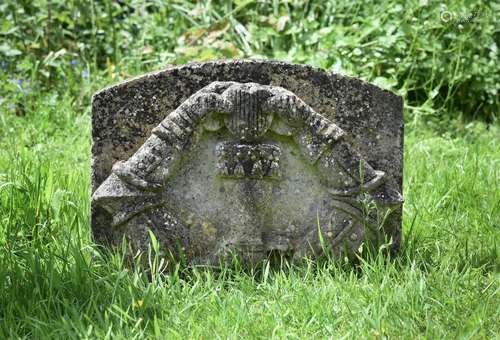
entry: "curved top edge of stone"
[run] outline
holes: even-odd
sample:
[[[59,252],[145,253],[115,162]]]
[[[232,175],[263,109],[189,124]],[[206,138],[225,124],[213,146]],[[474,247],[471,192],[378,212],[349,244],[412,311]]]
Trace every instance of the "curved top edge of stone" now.
[[[204,67],[211,65],[225,65],[232,64],[236,65],[241,64],[271,64],[277,66],[285,66],[303,69],[322,74],[346,79],[352,81],[358,82],[363,85],[372,87],[374,89],[399,98],[402,99],[402,97],[391,91],[369,82],[352,76],[348,76],[340,73],[336,73],[317,67],[306,64],[299,64],[276,60],[258,59],[250,59],[222,59],[206,61],[201,62],[197,61],[185,64],[168,66],[166,68],[142,74],[119,82],[106,87],[94,93],[92,100],[97,97],[111,91],[119,89],[121,87],[131,85],[152,77],[177,70],[181,70],[190,68],[192,69]]]

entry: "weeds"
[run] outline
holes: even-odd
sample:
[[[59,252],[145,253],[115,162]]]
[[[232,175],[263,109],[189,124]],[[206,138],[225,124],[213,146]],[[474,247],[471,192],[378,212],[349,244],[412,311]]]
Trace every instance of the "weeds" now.
[[[434,1],[343,3],[304,1],[169,2],[151,1],[58,1],[16,2],[8,0],[0,3],[0,291],[0,338],[150,338],[277,337],[368,337],[485,338],[499,336],[499,269],[498,251],[500,219],[498,97],[497,4],[459,1],[446,6]],[[399,255],[392,260],[377,253],[361,260],[356,267],[341,261],[309,262],[272,271],[267,263],[250,273],[222,266],[220,271],[176,266],[166,273],[155,248],[133,260],[149,264],[149,274],[138,266],[128,266],[122,252],[101,252],[91,240],[89,222],[90,182],[90,96],[96,89],[132,75],[185,61],[244,56],[274,58],[310,64],[362,77],[404,95],[406,110],[403,239]],[[471,12],[483,13],[464,21]]]
[[[499,33],[497,23],[498,6],[495,2],[459,1],[446,5],[438,1],[380,1],[357,4],[345,2],[292,0],[284,2],[274,1],[199,2],[183,1],[71,1],[54,0],[28,3],[7,1],[0,5],[2,34],[5,40],[0,45],[3,81],[10,81],[4,104],[23,102],[16,97],[20,89],[15,83],[30,81],[33,87],[72,89],[72,96],[79,96],[78,82],[94,73],[105,77],[107,83],[167,65],[218,58],[261,57],[305,63],[364,78],[403,95],[408,106],[412,107],[410,119],[440,120],[461,116],[496,121],[499,85],[497,66]],[[81,106],[87,105],[89,92]]]

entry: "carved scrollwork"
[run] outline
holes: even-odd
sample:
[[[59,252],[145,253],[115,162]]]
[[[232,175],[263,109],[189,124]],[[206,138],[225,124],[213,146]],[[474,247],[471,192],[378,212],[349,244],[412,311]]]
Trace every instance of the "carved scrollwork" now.
[[[363,238],[362,226],[377,224],[364,214],[362,205],[367,195],[381,209],[402,204],[398,193],[384,191],[384,173],[374,169],[351,146],[344,131],[331,121],[313,109],[293,93],[281,87],[253,83],[213,82],[190,97],[153,129],[151,135],[133,156],[123,162],[116,163],[111,174],[94,193],[93,200],[113,216],[113,227],[146,228],[144,222],[138,223],[138,216],[150,214],[151,210],[168,212],[169,220],[179,219],[178,228],[193,226],[191,231],[183,231],[177,234],[191,235],[182,238],[183,247],[191,249],[193,254],[209,262],[231,247],[248,250],[245,244],[252,244],[261,256],[274,249],[291,250],[298,257],[305,255],[319,242],[319,233],[324,232],[334,246],[339,248],[342,241],[350,242],[352,247]],[[225,210],[215,213],[208,211],[198,218],[196,209],[184,209],[182,202],[174,203],[172,197],[167,194],[171,180],[181,172],[189,155],[203,140],[205,134],[220,139],[213,144],[213,171],[219,179],[206,175],[213,182],[221,181],[218,185],[225,195],[213,200],[221,200],[232,192],[235,201],[231,202],[242,218],[243,229],[234,225],[233,212]],[[300,174],[293,177],[289,168],[293,165],[300,161],[312,182],[319,183],[326,194],[317,194],[323,200],[305,198],[310,206],[322,210],[328,225],[319,229],[310,220],[277,222],[273,216],[274,210],[286,208],[286,200],[273,207],[271,201],[277,197],[292,197],[294,189],[300,195],[300,187],[295,188],[294,183],[300,180]],[[157,224],[163,219],[158,215],[150,220]]]

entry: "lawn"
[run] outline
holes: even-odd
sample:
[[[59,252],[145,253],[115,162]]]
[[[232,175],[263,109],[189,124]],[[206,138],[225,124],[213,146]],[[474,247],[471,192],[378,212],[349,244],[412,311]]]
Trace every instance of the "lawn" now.
[[[447,6],[435,1],[379,1],[360,5],[322,1],[243,1],[214,3],[110,1],[96,3],[57,1],[20,4],[10,0],[0,4],[0,245],[0,338],[320,338],[498,338],[500,334],[500,174],[499,77],[498,66],[498,3],[460,0]],[[90,97],[96,90],[134,75],[193,60],[257,57],[305,63],[362,78],[402,95],[405,101],[405,150],[403,241],[398,257],[373,256],[352,264],[341,259],[274,270],[265,263],[254,271],[227,268],[204,270],[180,266],[167,273],[154,252],[142,255],[150,265],[141,268],[126,266],[120,252],[99,251],[90,236]]]

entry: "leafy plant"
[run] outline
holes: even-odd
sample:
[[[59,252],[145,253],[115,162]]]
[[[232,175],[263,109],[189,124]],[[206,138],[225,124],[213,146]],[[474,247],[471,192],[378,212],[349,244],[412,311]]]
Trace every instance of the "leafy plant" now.
[[[459,1],[447,6],[437,1],[368,1],[364,3],[295,0],[281,1],[155,1],[124,0],[119,2],[101,1],[52,0],[32,2],[7,0],[0,5],[0,24],[3,40],[0,44],[3,72],[16,79],[29,79],[38,86],[50,88],[67,88],[68,78],[90,73],[106,75],[112,79],[120,79],[170,64],[221,58],[256,57],[270,58],[310,64],[339,72],[358,76],[404,95],[411,119],[425,119],[461,116],[496,121],[500,83],[497,67],[499,34],[496,16],[499,10],[497,2]]]

